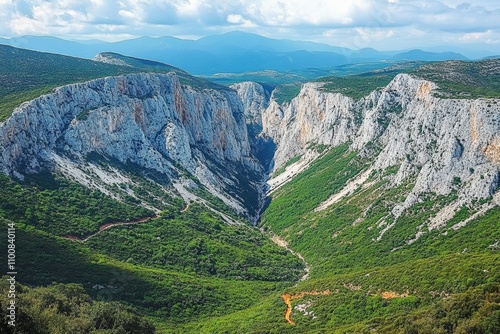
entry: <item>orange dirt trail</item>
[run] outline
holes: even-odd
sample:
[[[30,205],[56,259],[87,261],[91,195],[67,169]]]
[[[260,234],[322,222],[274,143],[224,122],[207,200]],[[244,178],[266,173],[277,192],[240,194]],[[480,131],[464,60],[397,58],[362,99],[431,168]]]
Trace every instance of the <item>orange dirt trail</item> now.
[[[160,217],[158,216],[160,215],[153,215],[155,216],[150,216],[139,219],[129,221],[121,222],[110,223],[103,225],[99,227],[98,231],[97,231],[82,238],[76,237],[78,236],[67,235],[62,238],[64,238],[75,241],[84,242],[85,242],[92,237],[93,237],[110,228],[117,226],[129,225],[133,225],[149,221],[149,220]]]
[[[189,209],[190,203],[188,203],[185,208],[180,211],[180,213],[184,213],[185,212]]]
[[[74,241],[85,242],[89,239],[93,237],[110,228],[117,226],[129,225],[133,225],[149,221],[150,220],[161,216],[157,214],[155,215],[129,221],[125,221],[105,224],[106,225],[99,226],[98,231],[87,235],[81,238],[76,236],[70,235],[63,236],[63,238]],[[180,211],[181,213],[186,212],[189,208],[190,204],[188,203],[186,207]]]
[[[298,299],[302,298],[307,295],[329,295],[331,294],[330,290],[327,290],[323,291],[303,291],[292,295],[290,294],[282,294],[281,296],[284,302],[287,306],[285,313],[285,318],[289,324],[294,325],[295,325],[295,323],[291,318],[292,308],[291,301],[294,299]]]

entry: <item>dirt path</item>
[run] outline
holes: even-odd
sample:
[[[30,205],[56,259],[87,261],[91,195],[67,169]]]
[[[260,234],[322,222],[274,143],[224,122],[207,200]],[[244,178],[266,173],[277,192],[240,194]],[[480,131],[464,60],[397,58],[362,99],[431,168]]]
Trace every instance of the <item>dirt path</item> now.
[[[288,245],[288,243],[277,235],[273,233],[270,235],[272,235],[271,239],[274,243],[283,248],[284,248],[297,257],[303,262],[305,266],[304,271],[304,275],[300,278],[298,282],[304,281],[308,279],[310,274],[311,267],[305,260],[303,256],[299,253],[291,249]]]
[[[289,294],[282,294],[282,296],[281,296],[284,302],[287,306],[286,310],[285,311],[285,318],[289,324],[294,325],[295,325],[295,322],[292,320],[291,319],[292,306],[291,301],[291,295]]]
[[[150,216],[130,221],[126,221],[111,223],[106,224],[99,227],[98,231],[86,236],[82,238],[75,236],[70,235],[64,236],[62,237],[71,240],[80,242],[84,242],[106,230],[116,226],[133,225],[149,221],[149,220],[160,217],[158,216],[160,215],[153,215],[155,216]]]
[[[91,238],[110,228],[117,226],[133,225],[149,221],[149,220],[160,217],[159,213],[154,215],[155,216],[150,216],[130,221],[124,221],[106,224],[99,227],[98,231],[95,232],[82,238],[76,236],[70,235],[63,236],[63,238],[74,241],[85,242]],[[185,208],[183,208],[179,213],[183,213],[188,210],[190,206],[190,202],[188,202]]]
[[[289,324],[294,325],[295,325],[295,322],[291,319],[292,307],[291,301],[294,299],[298,299],[302,298],[307,295],[329,295],[331,294],[330,290],[326,290],[322,291],[303,291],[292,295],[290,294],[282,294],[281,296],[284,302],[287,306],[285,313],[285,318]]]
[[[292,300],[302,298],[307,295],[329,295],[331,294],[330,290],[326,290],[322,291],[302,291],[298,293],[292,294],[285,293],[281,295],[281,297],[286,305],[286,309],[284,315],[285,318],[290,325],[295,325],[295,322],[291,319],[292,309]],[[296,285],[297,286],[299,282],[309,279],[311,267],[306,261],[304,257],[299,253],[291,249],[288,245],[288,243],[277,235],[271,232],[271,240],[279,246],[284,248],[297,257],[305,264],[304,274],[299,280]],[[260,232],[264,233],[263,228]]]
[[[189,209],[190,203],[188,203],[185,208],[180,211],[180,213],[184,213],[185,212]]]

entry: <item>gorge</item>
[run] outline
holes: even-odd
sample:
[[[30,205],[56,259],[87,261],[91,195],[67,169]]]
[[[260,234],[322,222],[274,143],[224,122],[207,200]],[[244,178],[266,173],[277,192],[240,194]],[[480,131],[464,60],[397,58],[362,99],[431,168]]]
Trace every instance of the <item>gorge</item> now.
[[[418,72],[389,70],[390,82],[356,98],[331,89],[327,81],[304,82],[298,94],[279,104],[268,86],[249,81],[226,86],[210,84],[178,70],[162,73],[139,66],[136,72],[103,77],[56,87],[46,94],[21,104],[0,126],[0,167],[4,187],[0,209],[2,225],[14,220],[19,225],[21,262],[27,268],[21,283],[36,287],[56,282],[81,284],[92,299],[123,303],[158,325],[160,332],[301,332],[337,329],[341,332],[360,332],[374,328],[386,332],[399,329],[432,330],[425,326],[441,326],[439,319],[425,324],[420,320],[435,308],[443,308],[468,293],[478,300],[471,314],[487,314],[490,324],[499,312],[488,301],[498,294],[498,266],[500,159],[500,99],[494,96],[454,97],[439,80],[432,81]],[[137,60],[105,54],[88,64],[133,67]],[[438,62],[447,79],[462,73],[453,69],[456,62]],[[498,58],[479,62],[481,67],[498,74]],[[279,248],[270,239],[278,240],[294,251]],[[285,321],[281,296],[288,296]],[[470,325],[466,316],[453,329]],[[399,298],[382,298],[384,291],[389,291]],[[70,235],[86,243],[76,243],[63,237]]]

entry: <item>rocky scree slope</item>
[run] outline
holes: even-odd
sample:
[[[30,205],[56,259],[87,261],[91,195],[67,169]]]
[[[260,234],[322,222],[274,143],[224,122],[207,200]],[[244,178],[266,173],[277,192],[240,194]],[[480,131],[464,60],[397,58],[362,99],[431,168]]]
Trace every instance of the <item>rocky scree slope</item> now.
[[[11,117],[0,125],[0,169],[7,174],[22,180],[25,175],[39,172],[47,168],[58,171],[83,184],[106,191],[101,185],[123,182],[121,173],[93,165],[93,169],[98,178],[91,178],[82,166],[94,154],[155,173],[167,184],[176,185],[176,190],[197,187],[189,175],[193,176],[214,195],[238,212],[255,221],[261,195],[261,184],[262,166],[252,155],[241,101],[235,92],[230,90],[198,89],[180,83],[175,73],[163,74],[136,74],[98,79],[83,83],[73,84],[55,89],[52,93],[23,104],[15,110]]]

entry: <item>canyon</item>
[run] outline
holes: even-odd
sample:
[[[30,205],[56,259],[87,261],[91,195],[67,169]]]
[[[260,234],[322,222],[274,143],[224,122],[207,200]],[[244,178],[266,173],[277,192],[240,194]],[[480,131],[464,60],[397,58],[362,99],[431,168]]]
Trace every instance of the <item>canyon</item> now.
[[[318,83],[305,83],[297,96],[280,106],[258,83],[248,82],[237,84],[226,90],[200,89],[179,83],[176,73],[166,74],[137,74],[99,79],[57,88],[53,92],[21,105],[0,128],[2,153],[0,167],[4,173],[22,179],[24,174],[35,173],[45,168],[55,169],[82,184],[108,192],[102,184],[117,183],[118,173],[92,165],[94,178],[81,170],[86,157],[93,153],[161,174],[167,184],[190,184],[185,172],[192,175],[215,196],[254,223],[258,220],[269,186],[273,187],[273,173],[293,158],[301,158],[276,177],[286,182],[322,155],[318,148],[334,147],[348,142],[350,148],[371,160],[370,170],[383,171],[393,166],[400,166],[390,182],[396,186],[409,179],[415,179],[415,184],[409,196],[392,210],[396,216],[416,203],[423,194],[431,192],[442,195],[457,191],[458,198],[435,217],[428,227],[432,229],[444,225],[451,209],[493,196],[500,183],[499,101],[492,99],[443,99],[433,95],[434,83],[404,74],[397,75],[388,86],[381,88],[358,100],[336,93],[325,92]],[[269,171],[258,158],[259,150],[273,150],[266,153],[274,158]],[[272,142],[273,146],[256,146],[257,140]]]

